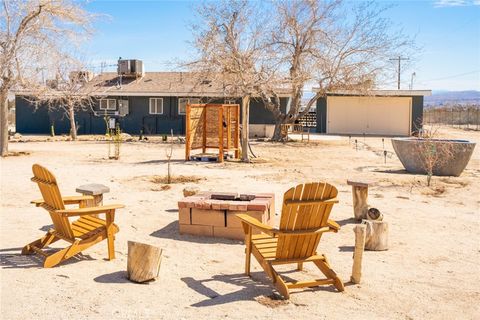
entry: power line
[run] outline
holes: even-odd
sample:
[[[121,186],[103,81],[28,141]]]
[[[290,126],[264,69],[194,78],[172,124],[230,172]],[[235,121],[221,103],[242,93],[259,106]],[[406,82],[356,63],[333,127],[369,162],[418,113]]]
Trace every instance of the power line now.
[[[480,69],[478,70],[476,70],[464,73],[454,75],[438,78],[431,79],[425,80],[422,81],[436,81],[450,79],[472,74],[476,73],[480,73]]]

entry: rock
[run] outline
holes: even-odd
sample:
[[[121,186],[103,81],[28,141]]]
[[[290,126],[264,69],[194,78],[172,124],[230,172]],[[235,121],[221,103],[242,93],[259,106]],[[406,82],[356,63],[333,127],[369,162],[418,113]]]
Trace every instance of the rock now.
[[[15,133],[13,136],[13,138],[18,140],[22,139],[22,135],[19,133]]]
[[[200,192],[199,188],[195,187],[186,187],[183,189],[183,193],[184,197],[192,196]]]

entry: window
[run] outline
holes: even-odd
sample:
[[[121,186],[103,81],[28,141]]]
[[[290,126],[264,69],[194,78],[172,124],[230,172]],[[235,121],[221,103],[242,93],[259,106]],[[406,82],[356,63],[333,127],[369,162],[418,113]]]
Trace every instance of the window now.
[[[152,114],[163,114],[163,98],[150,98],[149,101],[149,113]]]
[[[114,99],[100,99],[100,110],[116,110],[116,100]]]
[[[178,114],[181,115],[185,115],[186,113],[186,105],[189,104],[198,104],[200,103],[200,99],[198,98],[179,98],[178,103]]]

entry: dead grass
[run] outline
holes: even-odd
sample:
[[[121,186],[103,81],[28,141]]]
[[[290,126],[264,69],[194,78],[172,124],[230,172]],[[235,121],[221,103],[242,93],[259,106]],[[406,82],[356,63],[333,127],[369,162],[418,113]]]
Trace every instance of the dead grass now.
[[[431,196],[438,197],[445,193],[446,191],[446,187],[441,185],[439,186],[426,187],[421,190],[421,194],[428,196]]]
[[[153,187],[149,190],[154,191],[164,191],[169,190],[171,189],[171,185],[167,184],[163,184],[165,185],[162,185],[158,187],[156,186],[157,187]]]
[[[30,152],[21,151],[19,152],[9,152],[8,154],[9,158],[11,156],[25,156],[30,155]]]
[[[180,175],[178,176],[173,176],[172,175],[170,184],[181,183],[179,184],[188,183],[196,183],[202,180],[204,180],[204,178],[196,176],[186,176]],[[168,177],[166,176],[160,176],[156,175],[149,178],[150,182],[157,184],[168,184]]]

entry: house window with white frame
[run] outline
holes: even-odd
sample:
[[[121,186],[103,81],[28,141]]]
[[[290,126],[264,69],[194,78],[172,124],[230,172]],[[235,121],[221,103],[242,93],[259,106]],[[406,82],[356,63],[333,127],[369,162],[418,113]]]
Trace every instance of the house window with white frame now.
[[[185,115],[186,113],[186,105],[189,104],[198,104],[200,103],[200,99],[198,98],[179,98],[178,101],[178,114],[181,115]]]
[[[116,99],[100,99],[100,103],[99,106],[100,110],[116,110]]]
[[[152,114],[163,114],[163,98],[150,98],[149,101],[149,113]]]

